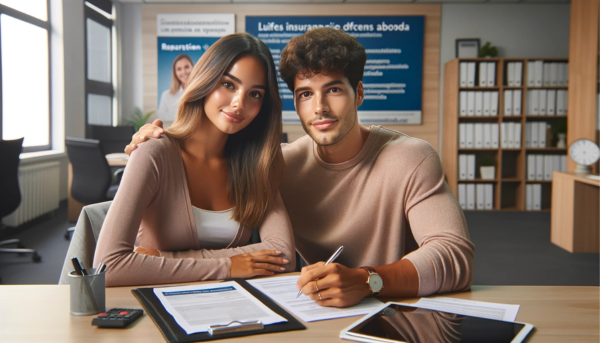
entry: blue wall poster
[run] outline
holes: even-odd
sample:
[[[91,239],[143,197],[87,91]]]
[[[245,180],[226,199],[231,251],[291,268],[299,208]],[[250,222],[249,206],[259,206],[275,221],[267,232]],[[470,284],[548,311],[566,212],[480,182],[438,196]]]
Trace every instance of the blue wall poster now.
[[[300,35],[314,27],[331,27],[343,30],[356,38],[366,49],[367,59],[363,79],[365,94],[365,100],[359,108],[359,119],[361,123],[386,124],[421,124],[424,30],[424,16],[338,16],[334,17],[324,16],[288,16],[282,17],[246,16],[246,31],[266,43],[270,49],[276,64],[278,67],[281,52],[292,37]],[[283,103],[283,120],[285,124],[300,123],[293,106],[293,95],[284,82],[280,79],[279,89]]]
[[[158,79],[158,91],[157,118],[167,122],[173,122],[179,101],[183,92],[183,86],[193,67],[205,51],[221,37],[235,32],[235,14],[157,14]]]

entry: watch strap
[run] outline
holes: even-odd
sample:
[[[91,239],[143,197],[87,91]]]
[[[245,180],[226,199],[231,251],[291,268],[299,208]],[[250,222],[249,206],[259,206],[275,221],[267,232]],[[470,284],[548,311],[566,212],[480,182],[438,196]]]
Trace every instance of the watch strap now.
[[[371,275],[375,274],[378,275],[378,274],[374,268],[370,266],[362,266],[361,268],[367,271],[367,272],[369,276],[366,283],[369,288],[369,289],[371,292],[371,296],[378,294],[380,292],[376,292],[372,290],[369,282]]]

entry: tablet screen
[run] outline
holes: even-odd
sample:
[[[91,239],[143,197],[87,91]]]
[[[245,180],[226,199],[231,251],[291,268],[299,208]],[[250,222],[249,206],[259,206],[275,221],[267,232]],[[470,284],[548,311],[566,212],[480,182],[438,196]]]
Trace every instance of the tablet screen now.
[[[386,342],[437,342],[460,343],[479,342],[506,343],[511,342],[525,326],[524,324],[459,315],[450,313],[391,304],[381,311],[348,331],[348,335],[379,340]]]

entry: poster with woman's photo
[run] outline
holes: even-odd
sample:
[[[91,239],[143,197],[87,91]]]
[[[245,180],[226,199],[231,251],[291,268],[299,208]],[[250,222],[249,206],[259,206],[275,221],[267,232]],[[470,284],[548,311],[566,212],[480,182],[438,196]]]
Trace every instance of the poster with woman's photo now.
[[[178,105],[193,67],[207,49],[220,38],[235,31],[235,14],[157,14],[158,79],[158,91],[157,118],[162,120],[168,125],[174,121]]]

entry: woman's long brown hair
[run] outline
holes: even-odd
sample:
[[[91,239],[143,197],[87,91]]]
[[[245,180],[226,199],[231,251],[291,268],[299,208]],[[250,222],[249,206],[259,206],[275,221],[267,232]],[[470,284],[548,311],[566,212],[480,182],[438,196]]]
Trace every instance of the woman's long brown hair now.
[[[229,172],[228,198],[235,206],[232,219],[251,227],[258,227],[263,219],[267,207],[275,202],[278,195],[279,186],[285,167],[280,145],[282,128],[282,104],[279,96],[276,69],[268,47],[260,40],[246,33],[234,33],[221,38],[204,53],[192,71],[180,102],[174,123],[165,132],[176,139],[183,140],[190,138],[200,125],[204,110],[204,99],[216,85],[223,74],[233,62],[244,56],[252,56],[262,62],[267,72],[267,90],[259,113],[249,125],[240,131],[229,136],[225,148],[224,156],[227,160]]]

